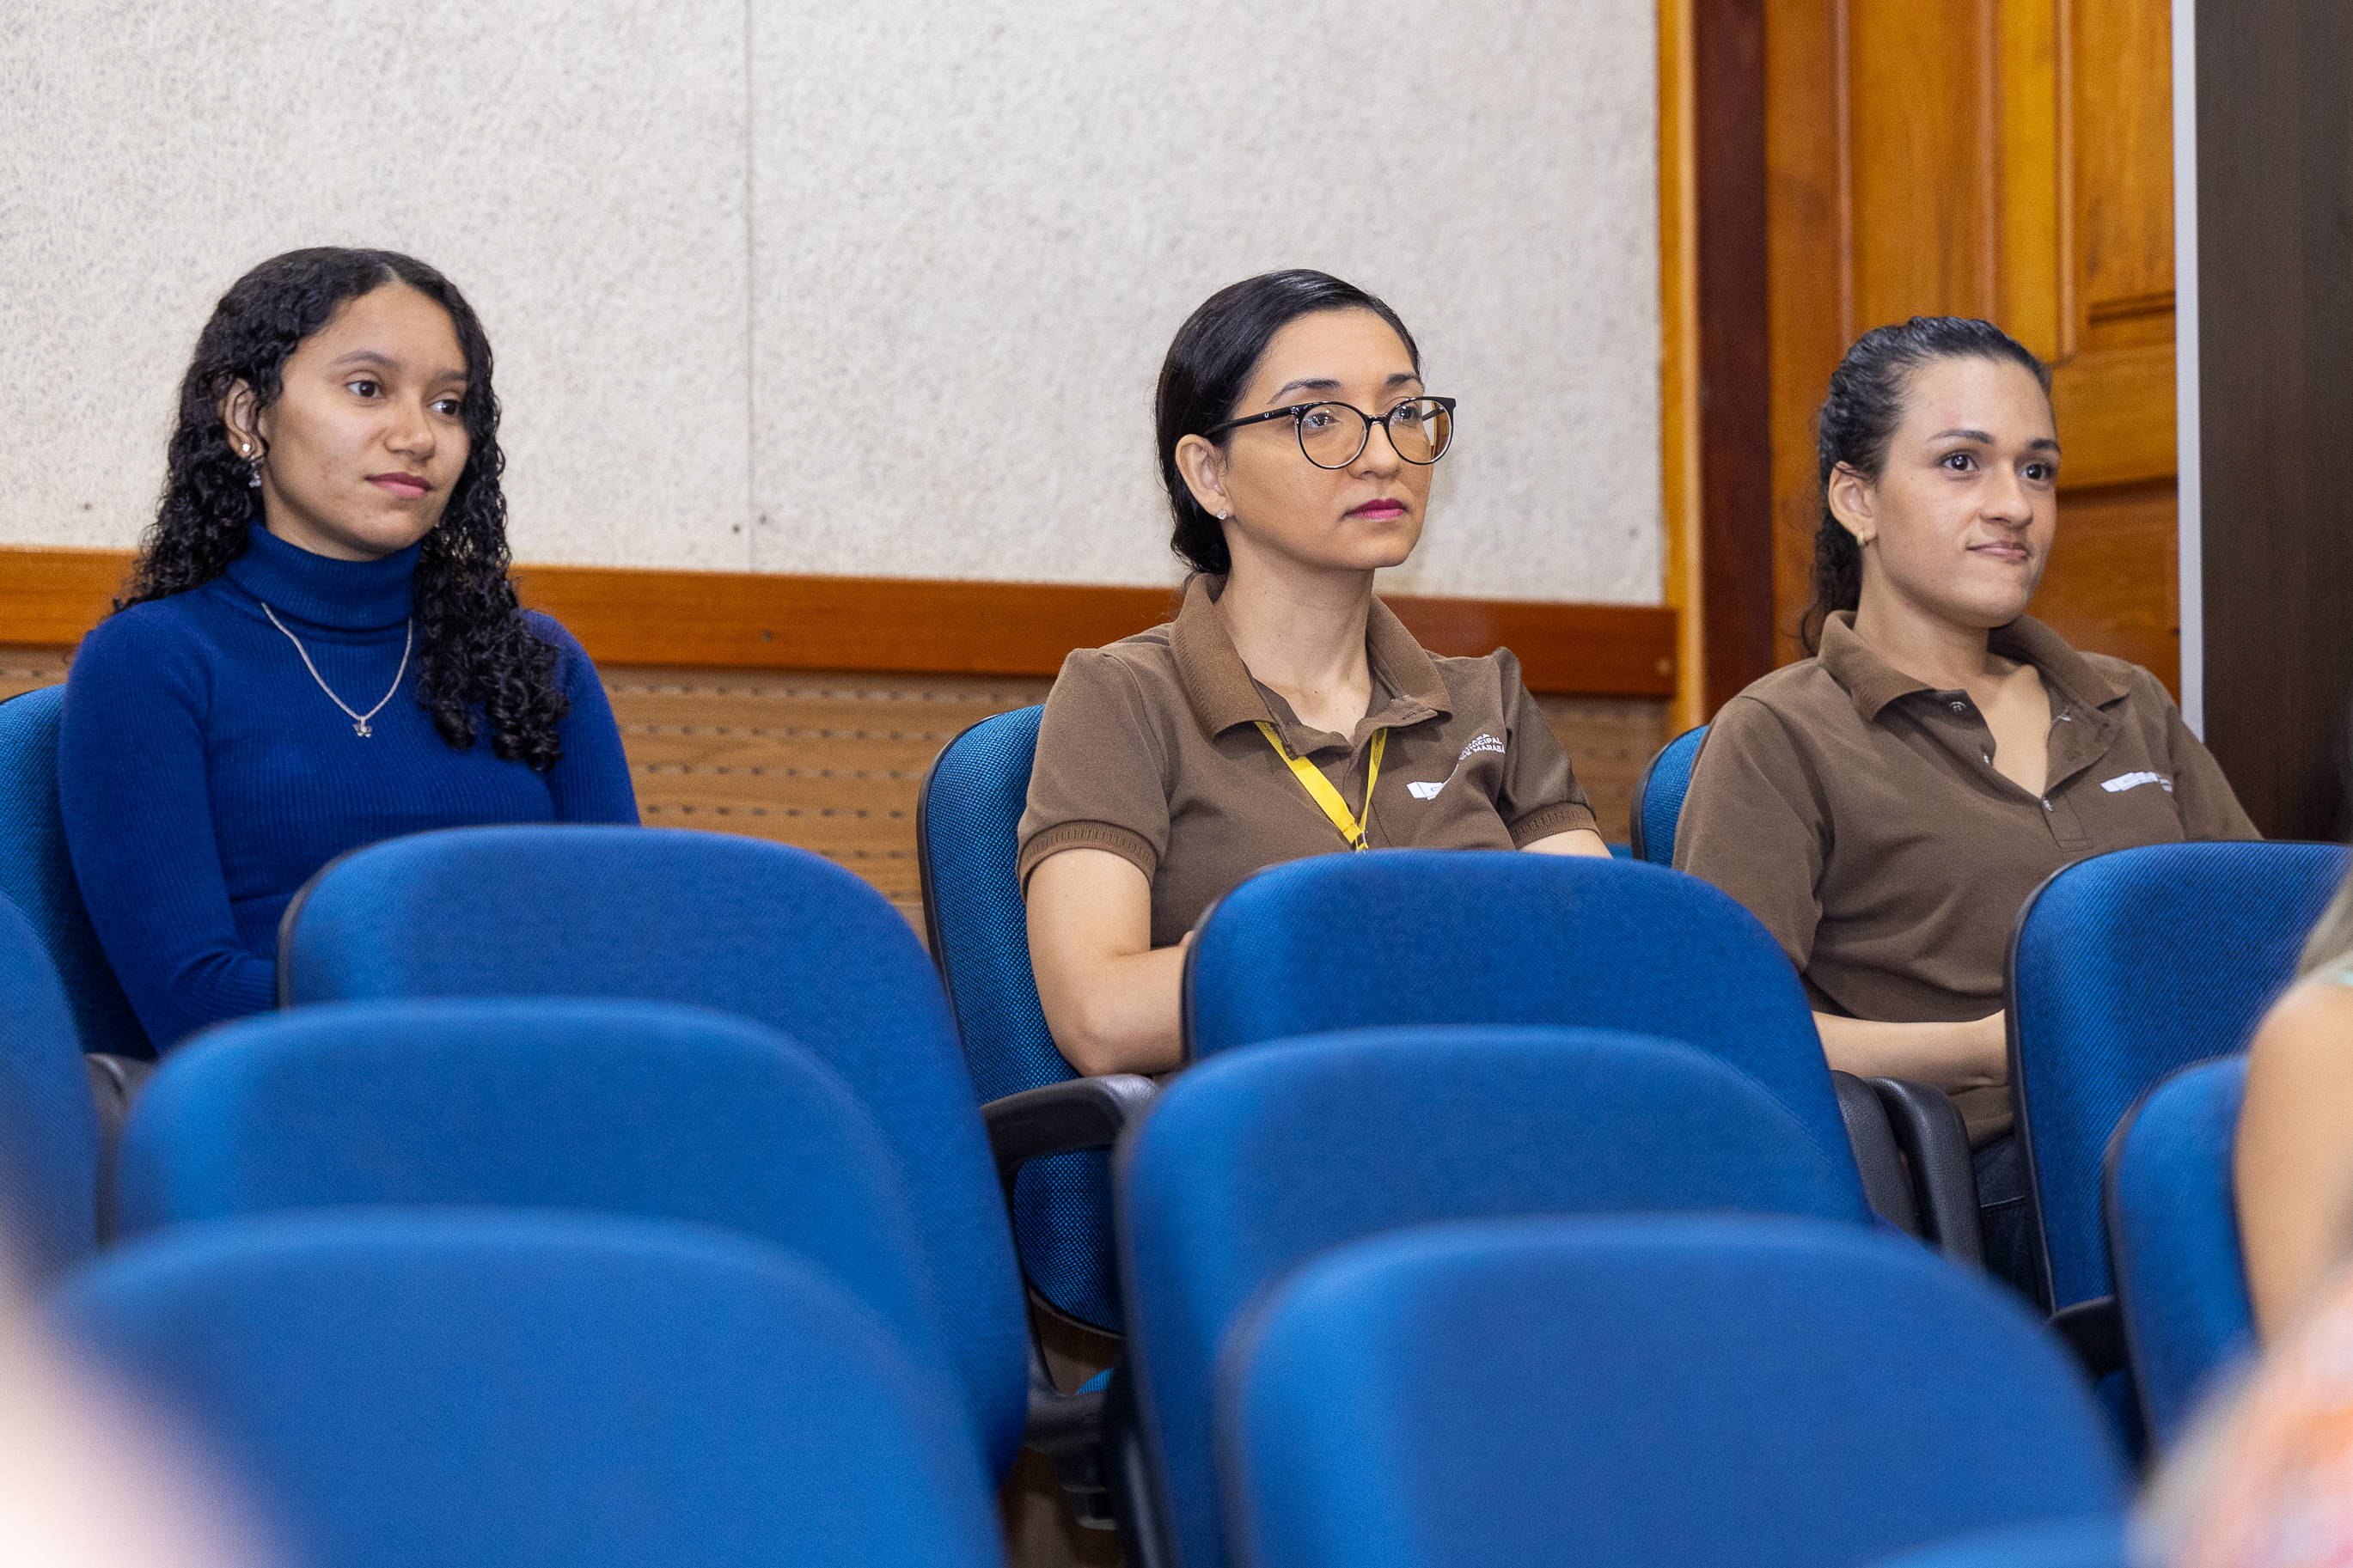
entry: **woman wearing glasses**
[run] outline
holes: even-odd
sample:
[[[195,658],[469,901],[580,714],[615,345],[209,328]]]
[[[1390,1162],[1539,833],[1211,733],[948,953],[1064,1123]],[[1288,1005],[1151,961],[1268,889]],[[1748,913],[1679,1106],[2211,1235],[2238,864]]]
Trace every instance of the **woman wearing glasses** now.
[[[1266,274],[1220,290],[1177,332],[1160,374],[1156,414],[1162,472],[1175,518],[1172,548],[1193,572],[1176,620],[1113,645],[1070,655],[1049,698],[1019,840],[1030,945],[1042,1003],[1058,1047],[1082,1073],[1155,1072],[1177,1066],[1181,950],[1197,916],[1238,882],[1265,866],[1317,854],[1388,847],[1486,848],[1605,856],[1590,808],[1507,649],[1479,658],[1433,658],[1372,595],[1374,572],[1408,560],[1424,526],[1432,469],[1451,441],[1453,399],[1428,395],[1414,340],[1386,303],[1327,274],[1301,270]]]

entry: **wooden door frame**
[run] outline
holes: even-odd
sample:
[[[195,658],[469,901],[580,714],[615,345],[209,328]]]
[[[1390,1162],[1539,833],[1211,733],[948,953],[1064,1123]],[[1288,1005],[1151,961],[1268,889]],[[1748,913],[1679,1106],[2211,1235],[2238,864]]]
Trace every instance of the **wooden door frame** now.
[[[1766,0],[1661,0],[1660,39],[1663,453],[1668,529],[1668,602],[1681,611],[1677,728],[1698,723],[1775,664],[1772,387],[1768,298]]]

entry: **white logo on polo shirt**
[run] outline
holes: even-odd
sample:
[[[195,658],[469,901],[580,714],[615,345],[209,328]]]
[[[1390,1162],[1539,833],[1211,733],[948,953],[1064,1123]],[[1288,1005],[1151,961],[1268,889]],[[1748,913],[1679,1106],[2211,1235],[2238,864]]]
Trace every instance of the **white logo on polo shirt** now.
[[[1426,801],[1436,797],[1460,769],[1462,763],[1477,752],[1506,753],[1506,747],[1499,738],[1482,731],[1469,742],[1459,756],[1455,770],[1444,780],[1433,782],[1417,781],[1409,782],[1407,788],[1415,798]]]
[[[2104,782],[2101,788],[2109,793],[2123,793],[2142,784],[2156,784],[2168,793],[2171,793],[2174,787],[2172,780],[2155,772],[2140,771],[2126,773]]]

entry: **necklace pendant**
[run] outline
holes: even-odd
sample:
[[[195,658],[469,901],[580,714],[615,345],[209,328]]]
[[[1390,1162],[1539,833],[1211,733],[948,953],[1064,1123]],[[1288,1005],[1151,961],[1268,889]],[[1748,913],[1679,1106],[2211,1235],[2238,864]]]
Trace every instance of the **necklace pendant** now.
[[[353,726],[355,733],[362,738],[369,738],[372,734],[372,730],[364,719],[355,721]]]

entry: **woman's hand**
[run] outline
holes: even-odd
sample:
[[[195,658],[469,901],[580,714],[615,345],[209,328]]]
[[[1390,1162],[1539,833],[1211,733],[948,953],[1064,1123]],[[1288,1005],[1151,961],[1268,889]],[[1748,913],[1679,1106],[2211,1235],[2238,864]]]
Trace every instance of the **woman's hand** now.
[[[1949,1094],[2003,1085],[2007,1080],[2006,1013],[1997,1011],[1979,1019],[1957,1023],[1898,1024],[1869,1021],[1818,1013],[1813,1015],[1831,1068],[1862,1077],[1885,1077],[1926,1083]]]
[[[1033,968],[1043,1009],[1057,1047],[1082,1075],[1163,1072],[1181,1064],[1179,1017],[1183,954],[1192,933],[1170,948],[1151,948],[1151,886],[1134,864],[1104,849],[1073,848],[1056,853],[1034,868],[1027,887],[1028,929]]]

